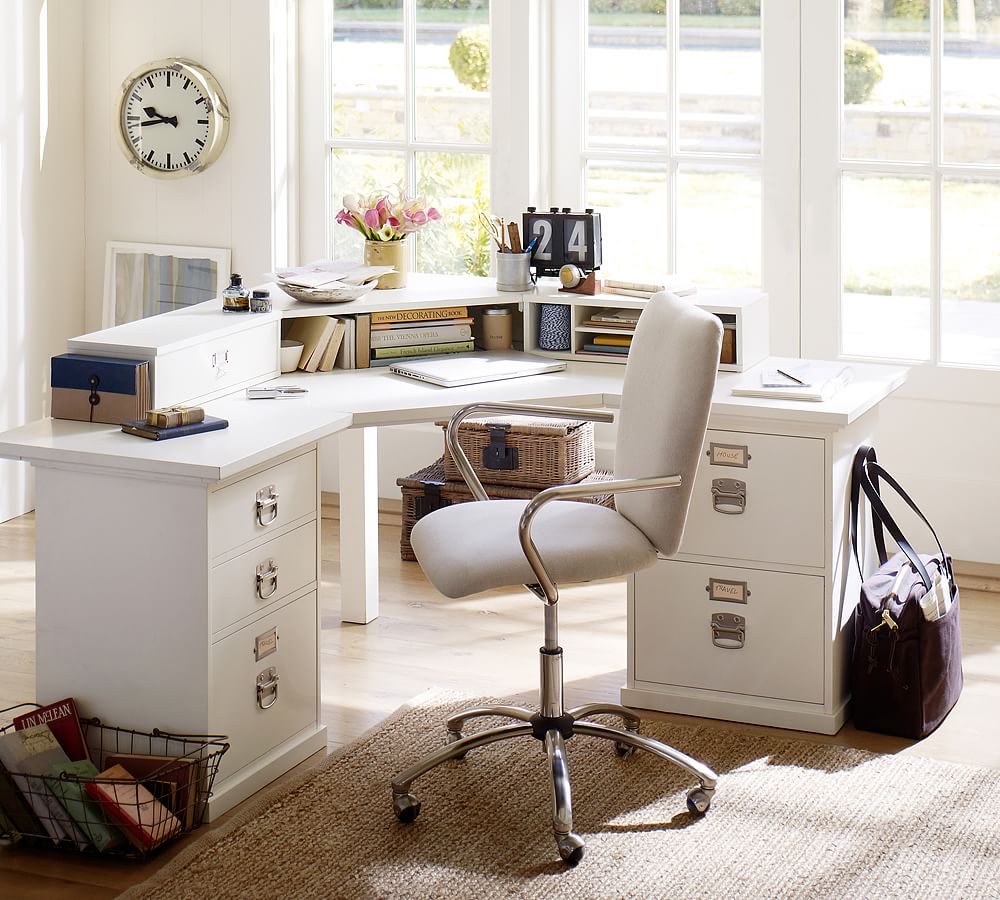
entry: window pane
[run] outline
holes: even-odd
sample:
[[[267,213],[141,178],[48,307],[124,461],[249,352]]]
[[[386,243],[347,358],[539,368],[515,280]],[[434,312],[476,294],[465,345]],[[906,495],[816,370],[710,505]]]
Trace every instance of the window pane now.
[[[333,100],[332,128],[335,137],[401,140],[404,136],[404,65],[402,0],[386,0],[377,4],[348,0],[335,0],[334,22],[331,61]]]
[[[761,280],[761,201],[760,178],[755,174],[686,167],[680,169],[678,177],[677,252],[677,272],[703,285],[758,286]]]
[[[959,0],[955,14],[947,18],[942,66],[942,106],[944,118],[943,144],[945,160],[952,163],[1000,163],[1000,3],[995,0]],[[946,12],[952,8],[946,3]]]
[[[680,51],[678,61],[678,140],[680,149],[695,152],[759,153],[761,144],[761,79],[760,0],[727,0],[717,3],[698,0],[681,5]]]
[[[996,215],[1000,205],[1000,183],[995,181],[949,180],[944,182],[942,200],[942,360],[954,363],[1000,365],[1000,218]]]
[[[850,355],[910,359],[928,359],[930,352],[930,183],[925,179],[844,174],[842,184],[842,330],[843,352]]]
[[[396,193],[405,181],[405,159],[403,153],[391,152],[339,150],[333,150],[332,195],[329,206],[331,220],[333,257],[362,260],[364,239],[358,231],[345,225],[333,223],[332,219],[342,207],[344,194]]]
[[[418,271],[434,273],[489,275],[491,260],[491,239],[478,220],[478,213],[489,209],[489,158],[486,154],[463,153],[428,153],[416,153],[418,192],[442,212],[442,219],[427,226],[417,234],[416,254]]]
[[[662,279],[668,273],[668,168],[662,163],[630,163],[611,161],[590,161],[587,166],[585,192],[587,207],[592,207],[601,214],[603,270],[610,276],[636,280]]]
[[[590,0],[586,57],[587,89],[587,138],[591,147],[664,148],[668,143],[667,56],[667,20],[664,3],[635,4]],[[646,8],[650,11],[628,11],[633,7]]]
[[[416,93],[416,138],[423,141],[467,143],[487,143],[490,139],[490,53],[489,0],[417,0],[416,9],[415,83]]]
[[[844,22],[842,151],[845,158],[926,161],[930,158],[930,102],[931,80],[929,0],[897,0],[885,3],[868,0],[846,0]]]

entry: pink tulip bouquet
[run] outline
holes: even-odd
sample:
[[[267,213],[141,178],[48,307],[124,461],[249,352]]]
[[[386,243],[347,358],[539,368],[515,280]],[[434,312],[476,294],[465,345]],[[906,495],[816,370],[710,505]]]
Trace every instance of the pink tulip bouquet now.
[[[343,208],[336,214],[336,221],[358,230],[366,240],[380,242],[399,241],[433,221],[441,219],[441,214],[434,206],[429,206],[423,197],[411,197],[402,192],[394,199],[387,194],[374,194],[367,196],[348,194],[343,197]]]

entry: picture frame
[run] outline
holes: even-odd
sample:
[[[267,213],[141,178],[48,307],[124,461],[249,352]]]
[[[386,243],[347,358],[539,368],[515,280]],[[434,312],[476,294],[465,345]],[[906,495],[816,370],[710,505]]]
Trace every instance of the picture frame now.
[[[229,283],[231,253],[228,248],[221,248],[115,241],[109,241],[106,246],[102,324],[105,328],[193,305],[219,296]]]

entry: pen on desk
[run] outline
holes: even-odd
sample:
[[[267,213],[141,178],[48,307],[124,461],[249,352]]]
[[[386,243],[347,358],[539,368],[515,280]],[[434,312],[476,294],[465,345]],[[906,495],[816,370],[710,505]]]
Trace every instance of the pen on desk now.
[[[805,385],[804,381],[778,368],[776,370],[778,374],[783,376],[787,378],[795,383],[799,385]]]

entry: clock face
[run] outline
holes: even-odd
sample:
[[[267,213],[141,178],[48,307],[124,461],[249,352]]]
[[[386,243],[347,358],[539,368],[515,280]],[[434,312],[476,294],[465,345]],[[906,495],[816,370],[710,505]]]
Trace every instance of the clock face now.
[[[213,79],[204,69],[186,61],[166,60],[140,68],[125,83],[120,104],[120,136],[126,156],[140,171],[165,176],[186,175],[199,171],[209,165],[221,151],[229,127],[225,100]]]

